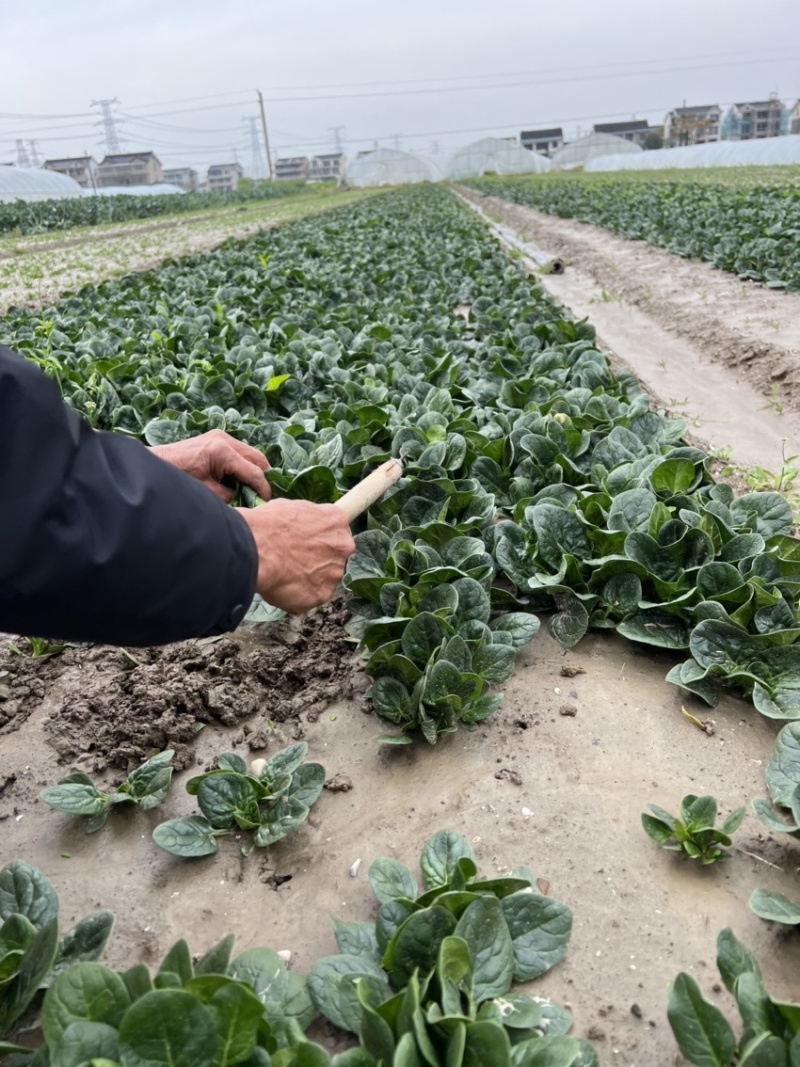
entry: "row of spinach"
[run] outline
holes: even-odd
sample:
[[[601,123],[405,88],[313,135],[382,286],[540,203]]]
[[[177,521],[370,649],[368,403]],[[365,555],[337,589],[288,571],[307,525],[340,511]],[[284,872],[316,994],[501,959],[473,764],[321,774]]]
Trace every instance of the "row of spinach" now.
[[[233,935],[193,959],[184,939],[173,945],[153,975],[143,963],[118,972],[99,963],[115,919],[108,911],[92,913],[60,938],[57,894],[43,873],[19,859],[0,869],[0,1056],[14,1054],[16,1067],[80,1067],[84,1064],[213,1067],[422,1067],[597,1067],[599,1061],[589,1042],[567,1035],[573,1021],[567,1009],[546,997],[511,991],[512,984],[539,978],[563,958],[571,935],[572,914],[565,904],[539,893],[534,876],[526,867],[495,879],[478,878],[474,855],[463,836],[445,829],[431,836],[422,851],[423,893],[411,871],[393,858],[374,860],[369,880],[380,906],[374,922],[331,922],[341,954],[316,961],[307,979],[287,968],[279,955],[268,948],[249,948],[232,958]],[[318,1014],[358,1040],[358,1046],[332,1057],[304,1033]],[[37,1049],[8,1040],[38,1020],[43,1044]]]
[[[767,287],[800,293],[800,189],[796,181],[788,180],[765,183],[742,178],[736,183],[724,181],[659,180],[591,174],[528,179],[481,178],[463,183],[479,191],[565,218],[572,218],[602,226],[627,238],[645,241],[685,257],[706,261],[741,277],[767,283]]]
[[[0,204],[0,234],[17,231],[25,235],[36,234],[104,223],[113,223],[193,212],[220,206],[242,204],[250,201],[278,199],[298,195],[313,188],[301,182],[266,183],[235,190],[223,191],[191,192],[183,194],[133,195],[126,194],[100,195],[29,201],[21,200]]]
[[[491,715],[502,698],[488,690],[510,676],[516,653],[538,630],[538,611],[552,611],[549,632],[569,648],[590,629],[615,629],[631,640],[684,653],[668,680],[714,704],[721,684],[741,686],[763,714],[780,719],[800,719],[800,542],[791,537],[792,512],[778,493],[754,493],[738,498],[710,477],[707,454],[683,442],[684,425],[652,410],[632,375],[614,372],[594,345],[591,326],[570,321],[447,190],[430,186],[387,194],[153,270],[86,288],[42,312],[14,309],[0,325],[0,340],[22,351],[58,381],[65,399],[98,427],[129,433],[155,445],[219,426],[264,449],[274,494],[330,502],[390,455],[404,460],[406,476],[370,513],[344,580],[353,595],[351,629],[364,645],[376,711],[403,743],[417,729],[430,741],[462,724],[469,727]]]

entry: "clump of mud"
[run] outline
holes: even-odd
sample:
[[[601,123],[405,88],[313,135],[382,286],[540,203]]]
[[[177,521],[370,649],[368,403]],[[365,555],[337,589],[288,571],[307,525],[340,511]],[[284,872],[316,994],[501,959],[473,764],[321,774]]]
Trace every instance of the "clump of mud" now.
[[[228,726],[242,725],[244,738],[253,750],[265,746],[273,724],[296,720],[295,736],[302,736],[301,721],[314,721],[329,703],[364,689],[353,644],[343,631],[348,612],[341,601],[317,612],[265,625],[242,628],[227,639],[184,642],[160,648],[136,650],[131,656],[113,647],[75,648],[42,663],[0,653],[0,669],[9,673],[0,679],[0,733],[16,729],[44,700],[48,715],[44,723],[45,737],[64,762],[97,772],[110,765],[128,770],[159,750],[174,748],[176,770],[194,762],[194,740],[204,725],[213,722]]]

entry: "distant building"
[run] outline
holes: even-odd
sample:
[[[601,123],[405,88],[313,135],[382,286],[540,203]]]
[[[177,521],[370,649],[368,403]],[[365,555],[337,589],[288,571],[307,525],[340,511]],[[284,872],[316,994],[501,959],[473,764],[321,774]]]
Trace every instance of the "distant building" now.
[[[212,191],[232,191],[236,190],[238,183],[244,176],[243,167],[236,161],[235,163],[215,165],[208,168],[207,175],[208,188]]]
[[[338,152],[315,155],[310,159],[309,180],[319,182],[337,182],[343,173],[345,159],[343,153]]]
[[[722,138],[726,140],[745,140],[778,136],[788,134],[790,129],[790,112],[778,98],[776,94],[771,94],[770,98],[765,101],[735,103],[728,110],[722,124]]]
[[[647,120],[633,120],[593,124],[593,133],[609,133],[623,138],[644,147],[645,141],[650,133],[654,132]]]
[[[148,152],[107,155],[99,164],[97,181],[98,187],[153,185],[163,183],[164,179],[162,165],[153,152]]]
[[[187,167],[166,169],[163,172],[163,178],[164,182],[178,186],[186,191],[196,191],[198,188],[198,173],[194,169]]]
[[[524,148],[549,157],[554,152],[563,145],[563,129],[559,127],[547,129],[522,131],[519,139],[521,144]]]
[[[702,105],[698,106],[676,108],[667,113],[664,124],[664,142],[666,147],[701,144],[719,141],[722,111],[719,105]]]
[[[309,159],[303,155],[298,157],[285,157],[277,159],[274,166],[275,181],[304,181],[308,179],[310,171],[310,166]]]
[[[43,168],[64,174],[76,181],[83,189],[94,189],[98,183],[98,163],[90,156],[62,159],[46,160]]]
[[[794,135],[800,134],[800,100],[798,100],[790,112],[790,133]]]

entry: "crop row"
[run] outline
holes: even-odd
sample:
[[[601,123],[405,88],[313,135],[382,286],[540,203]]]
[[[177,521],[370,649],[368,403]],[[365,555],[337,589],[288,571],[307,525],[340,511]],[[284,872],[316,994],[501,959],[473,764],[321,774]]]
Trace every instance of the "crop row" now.
[[[776,181],[772,184],[741,184],[638,179],[601,175],[575,175],[538,179],[508,179],[484,178],[464,183],[477,191],[565,218],[571,218],[605,227],[629,239],[642,240],[684,257],[706,261],[739,277],[766,283],[771,288],[800,293],[800,189],[796,183]]]
[[[259,200],[277,199],[299,194],[314,188],[300,183],[273,183],[232,191],[141,196],[123,194],[108,196],[93,196],[33,201],[18,200],[11,203],[0,203],[0,234],[18,231],[23,234],[36,234],[78,227],[195,212],[210,208]]]
[[[752,493],[737,499],[708,474],[708,455],[682,441],[683,424],[652,410],[632,375],[612,372],[588,325],[570,321],[493,241],[484,227],[445,190],[432,188],[388,194],[197,256],[82,290],[43,312],[13,311],[0,327],[0,339],[28,354],[59,382],[65,399],[95,424],[161,443],[219,426],[263,448],[274,469],[268,474],[275,493],[330,502],[391,454],[404,460],[406,476],[370,513],[345,578],[355,614],[350,626],[365,648],[375,710],[404,743],[416,728],[428,739],[487,718],[502,700],[489,689],[509,677],[516,653],[538,630],[538,611],[550,612],[548,631],[567,648],[591,629],[614,629],[631,640],[674,650],[685,657],[667,679],[714,705],[720,683],[743,687],[763,714],[777,719],[800,719],[800,542],[790,536],[792,511],[777,493]]]

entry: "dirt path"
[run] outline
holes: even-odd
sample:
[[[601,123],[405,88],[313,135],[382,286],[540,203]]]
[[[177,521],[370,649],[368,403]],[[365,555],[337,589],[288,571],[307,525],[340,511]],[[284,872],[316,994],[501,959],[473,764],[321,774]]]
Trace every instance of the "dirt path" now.
[[[588,317],[597,329],[600,342],[635,374],[672,415],[686,419],[690,430],[713,449],[730,448],[739,465],[779,471],[784,437],[790,454],[800,451],[800,296],[777,292],[639,242],[627,241],[590,224],[557,218],[494,198],[482,197],[467,189],[459,192],[508,230],[505,235],[525,248],[563,259],[567,267],[563,275],[541,275],[541,284],[578,318]]]

